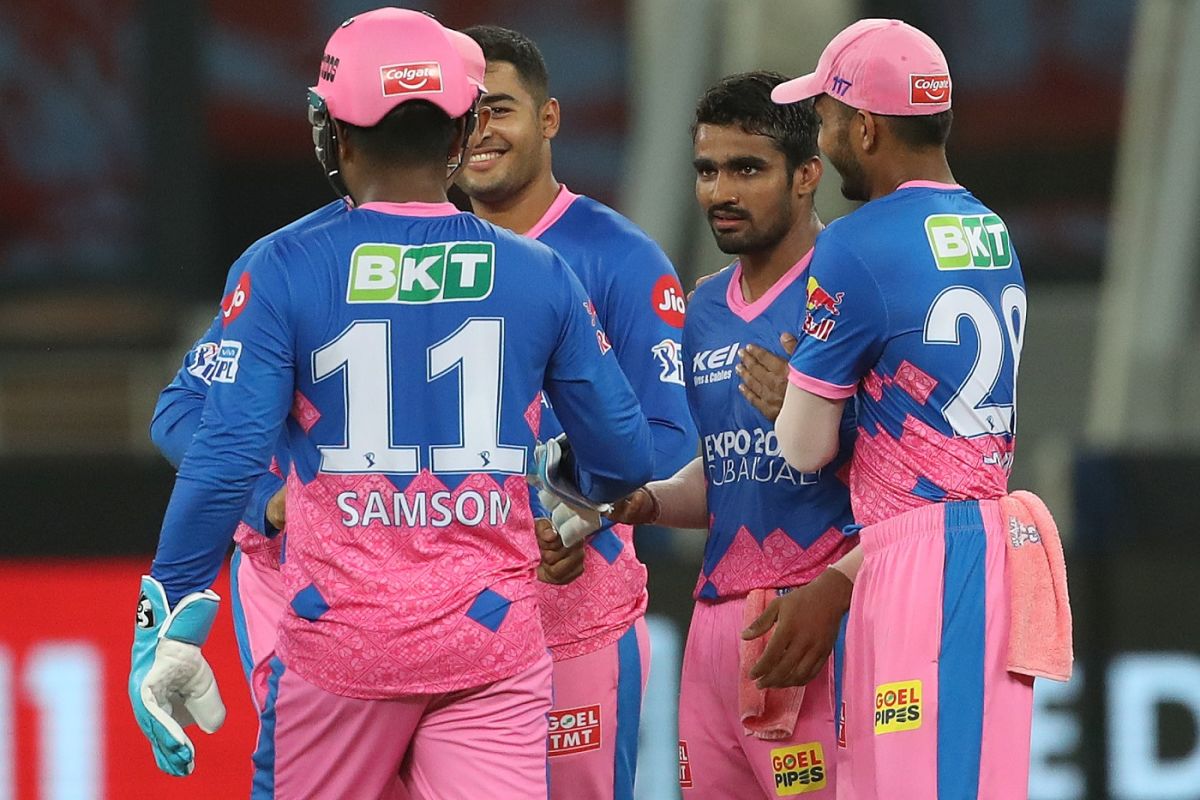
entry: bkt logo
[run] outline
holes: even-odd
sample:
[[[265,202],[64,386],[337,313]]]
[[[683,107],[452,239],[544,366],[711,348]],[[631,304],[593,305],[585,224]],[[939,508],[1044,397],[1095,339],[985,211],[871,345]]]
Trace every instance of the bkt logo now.
[[[949,103],[951,91],[951,83],[948,74],[910,74],[910,105],[935,104]]]
[[[677,341],[670,339],[664,339],[652,347],[652,355],[658,360],[660,367],[660,373],[659,380],[664,383],[684,385],[682,354],[682,347]]]
[[[419,62],[384,66],[380,68],[383,93],[386,97],[418,92],[425,93],[434,93],[441,92],[443,88],[440,64],[436,62]]]
[[[929,243],[936,262],[937,269],[942,271],[968,269],[1005,269],[1011,266],[1013,259],[1008,231],[1002,220],[996,215],[946,215],[930,215],[924,222]]]
[[[364,243],[355,248],[351,256],[351,267],[347,295],[347,303],[388,303],[415,304],[462,301],[478,301],[490,295],[494,279],[494,244],[489,242],[456,242],[414,246],[379,243]]]

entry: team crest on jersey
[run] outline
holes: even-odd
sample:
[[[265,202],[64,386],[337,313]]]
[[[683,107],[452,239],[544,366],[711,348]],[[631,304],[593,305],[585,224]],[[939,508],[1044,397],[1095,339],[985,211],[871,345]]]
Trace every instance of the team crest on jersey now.
[[[555,757],[597,750],[601,748],[601,705],[595,704],[581,707],[551,710],[548,715],[549,729],[548,756]]]
[[[211,384],[216,365],[219,346],[216,342],[202,342],[189,353],[188,362],[186,369],[188,373],[200,379],[206,384]]]
[[[938,271],[949,271],[969,269],[1008,269],[1013,262],[1009,233],[1001,218],[994,214],[964,215],[943,214],[927,216],[924,225]]]
[[[821,744],[817,741],[792,746],[772,749],[770,752],[771,764],[775,782],[776,796],[794,796],[817,791],[825,788],[827,781],[827,768]]]
[[[658,360],[660,368],[659,381],[684,386],[682,355],[682,348],[679,342],[672,339],[664,339],[651,348],[652,355]]]

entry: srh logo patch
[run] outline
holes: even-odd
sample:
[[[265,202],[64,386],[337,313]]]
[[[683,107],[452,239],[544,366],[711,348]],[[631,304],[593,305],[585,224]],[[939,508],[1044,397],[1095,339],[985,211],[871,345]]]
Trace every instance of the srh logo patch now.
[[[693,788],[693,781],[687,743],[685,740],[679,740],[678,747],[679,757],[679,784],[681,788]]]
[[[920,680],[884,684],[877,686],[875,697],[875,719],[874,723],[876,735],[917,729],[921,726],[923,689]]]
[[[555,757],[596,750],[601,747],[601,706],[596,704],[581,707],[552,710],[549,714],[549,743],[548,756]]]
[[[1003,221],[996,214],[976,215],[956,215],[945,214],[928,216],[925,221],[925,230],[938,269],[942,271],[969,269],[1005,269],[1011,266],[1013,261],[1009,234]]]
[[[821,744],[818,741],[781,748],[777,748],[770,751],[771,764],[774,775],[776,796],[793,796],[817,791],[825,788],[827,780],[827,769]]]
[[[946,103],[950,101],[951,91],[951,82],[948,74],[910,74],[910,105],[933,105]]]
[[[228,340],[222,340],[219,346],[212,378],[213,382],[234,383],[236,379],[243,345],[238,341]]]
[[[347,298],[347,303],[389,303],[412,304],[482,300],[491,294],[494,281],[494,244],[490,242],[454,242],[412,246],[383,243],[363,243],[352,252]]]
[[[684,324],[685,312],[684,292],[680,283],[674,275],[662,275],[652,287],[651,302],[656,314],[665,322],[675,328],[682,328]]]
[[[251,283],[250,273],[243,273],[234,289],[223,299],[221,305],[222,325],[226,326],[234,321],[243,311],[250,299]]]
[[[383,96],[393,96],[414,93],[440,93],[443,89],[441,68],[439,62],[415,62],[380,67]]]

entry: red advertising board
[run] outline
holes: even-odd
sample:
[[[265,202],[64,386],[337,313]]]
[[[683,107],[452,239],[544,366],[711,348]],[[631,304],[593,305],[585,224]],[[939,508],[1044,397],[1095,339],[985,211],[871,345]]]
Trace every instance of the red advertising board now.
[[[228,574],[224,570],[214,588],[223,599],[216,625],[204,651],[216,674],[227,709],[227,719],[221,730],[210,736],[191,726],[187,731],[197,748],[196,771],[186,778],[172,778],[157,770],[150,748],[134,721],[127,693],[134,616],[139,590],[139,578],[149,561],[108,559],[84,561],[0,561],[0,592],[5,610],[0,615],[0,797],[29,800],[58,797],[121,800],[129,798],[231,798],[248,796],[252,771],[250,759],[257,733],[257,722],[238,660],[228,594]]]

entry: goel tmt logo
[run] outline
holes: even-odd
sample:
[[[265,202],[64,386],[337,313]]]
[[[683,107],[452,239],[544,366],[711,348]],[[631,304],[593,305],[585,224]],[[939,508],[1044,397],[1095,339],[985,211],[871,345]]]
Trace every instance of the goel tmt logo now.
[[[1005,269],[1011,266],[1013,261],[1009,234],[1003,221],[996,214],[966,215],[930,215],[925,221],[925,230],[938,269],[942,271],[970,269]]]
[[[356,247],[351,256],[351,265],[347,295],[347,303],[389,303],[412,304],[482,300],[491,294],[494,281],[494,244],[490,242],[453,242],[411,246],[383,243],[365,243]]]

